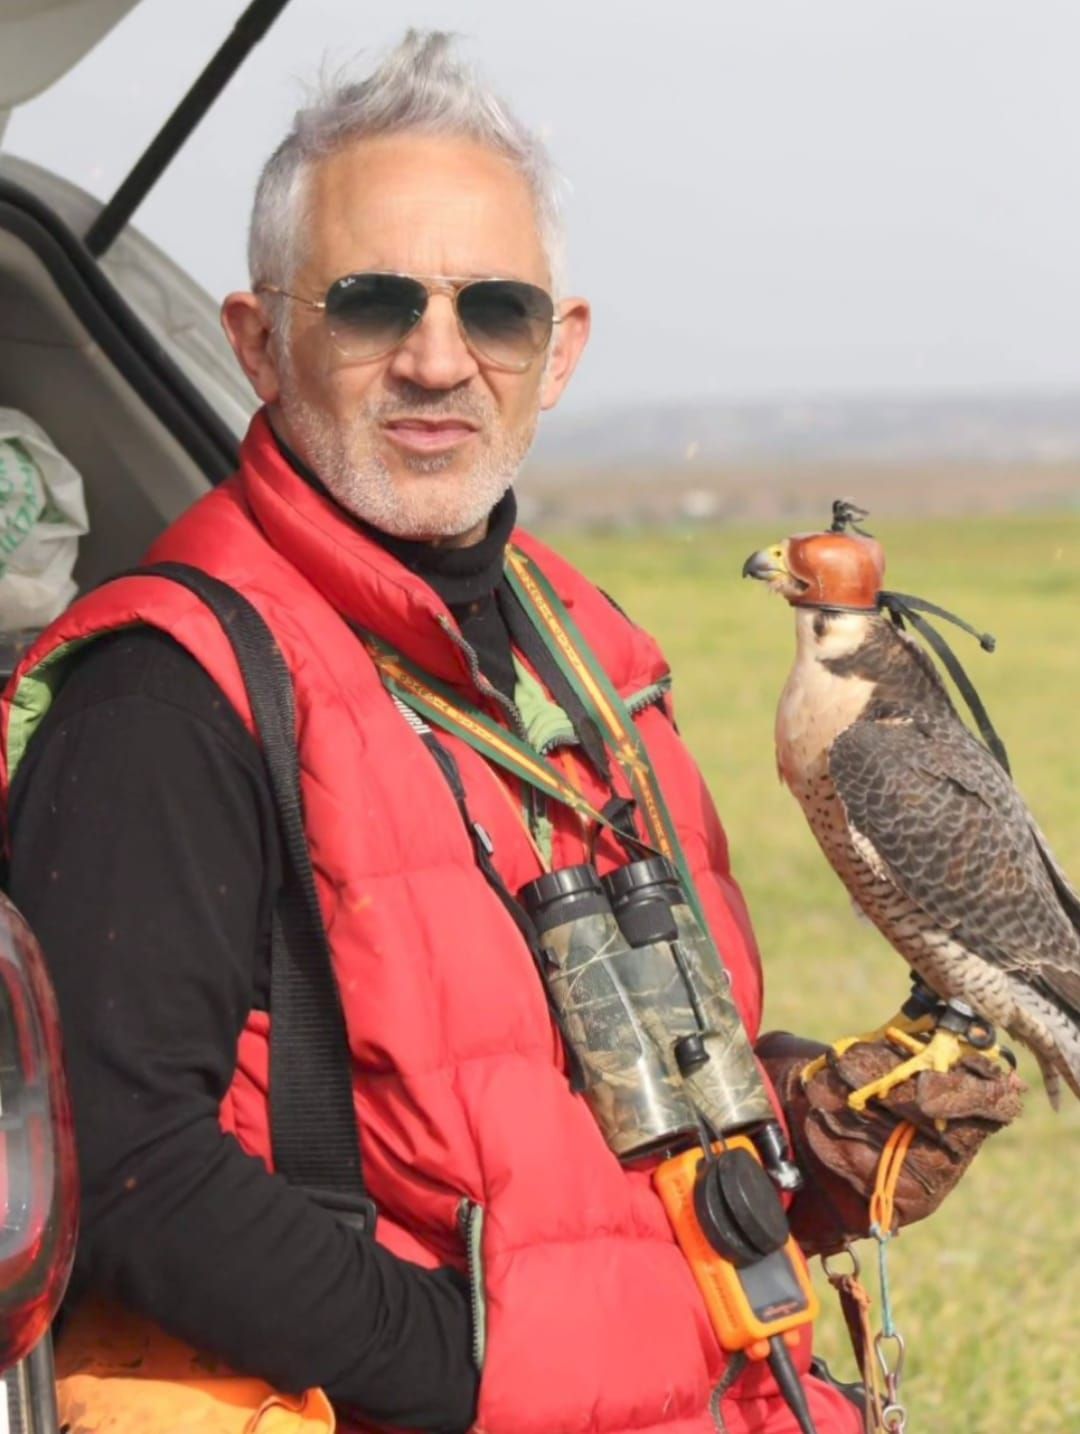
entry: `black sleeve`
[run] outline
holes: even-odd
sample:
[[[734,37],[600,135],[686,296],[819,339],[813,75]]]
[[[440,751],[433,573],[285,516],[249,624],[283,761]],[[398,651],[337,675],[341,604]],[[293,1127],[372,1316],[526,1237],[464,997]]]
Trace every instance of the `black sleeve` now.
[[[440,1430],[468,1428],[475,1398],[467,1296],[456,1272],[427,1273],[347,1231],[337,1220],[248,1155],[219,1127],[219,1105],[233,1077],[238,1036],[253,1004],[263,1004],[268,983],[268,924],[280,863],[274,815],[258,748],[216,686],[187,654],[161,634],[139,630],[97,640],[80,660],[31,745],[11,794],[11,894],[40,938],[56,989],[64,1030],[81,1172],[82,1222],[73,1289],[93,1287],[154,1318],[172,1333],[287,1391],[321,1384],[336,1401],[393,1424]]]

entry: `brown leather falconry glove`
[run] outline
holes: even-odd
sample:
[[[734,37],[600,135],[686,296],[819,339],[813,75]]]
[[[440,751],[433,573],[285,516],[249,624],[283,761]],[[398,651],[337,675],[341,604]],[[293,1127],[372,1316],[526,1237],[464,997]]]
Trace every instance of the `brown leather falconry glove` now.
[[[883,1041],[854,1045],[841,1057],[827,1047],[780,1031],[763,1036],[755,1049],[779,1096],[805,1183],[789,1211],[793,1233],[807,1255],[830,1253],[842,1248],[846,1238],[864,1238],[869,1232],[869,1206],[882,1149],[897,1122],[906,1120],[919,1127],[900,1174],[894,1205],[896,1223],[903,1227],[929,1216],[957,1183],[986,1137],[1019,1115],[1025,1086],[1013,1072],[987,1057],[972,1053],[947,1073],[923,1072],[899,1085],[882,1100],[873,1100],[861,1114],[847,1106],[847,1094],[887,1073],[907,1057]],[[828,1052],[828,1064],[803,1087],[800,1074],[809,1062]],[[936,1128],[938,1119],[947,1122],[943,1130]]]

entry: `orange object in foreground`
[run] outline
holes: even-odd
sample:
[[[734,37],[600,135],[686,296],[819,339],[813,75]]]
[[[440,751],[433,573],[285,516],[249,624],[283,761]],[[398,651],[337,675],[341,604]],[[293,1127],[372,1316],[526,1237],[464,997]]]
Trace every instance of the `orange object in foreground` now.
[[[65,1323],[57,1346],[56,1361],[60,1426],[74,1434],[145,1434],[149,1431],[200,1434],[332,1434],[339,1428],[327,1396],[318,1388],[296,1395],[281,1393],[256,1377],[242,1375],[162,1331],[157,1324],[92,1296],[78,1306]]]
[[[705,1156],[696,1146],[658,1166],[653,1177],[675,1233],[703,1295],[715,1331],[725,1350],[746,1352],[751,1359],[764,1359],[770,1354],[769,1340],[814,1322],[820,1309],[803,1255],[790,1234],[782,1245],[754,1260],[739,1264],[719,1253],[703,1230],[695,1204],[695,1188]],[[738,1134],[712,1147],[719,1158],[735,1150],[746,1151],[760,1164],[760,1160],[750,1140]]]

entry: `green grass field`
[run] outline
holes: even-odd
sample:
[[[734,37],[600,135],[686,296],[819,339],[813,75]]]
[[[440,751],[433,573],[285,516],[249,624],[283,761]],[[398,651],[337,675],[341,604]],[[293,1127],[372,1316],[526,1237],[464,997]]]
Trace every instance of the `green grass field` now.
[[[745,555],[786,535],[783,525],[759,530],[695,528],[656,535],[556,536],[556,544],[661,641],[672,664],[679,724],[705,772],[730,838],[733,865],[748,897],[764,956],[767,988],[766,1028],[781,1027],[824,1039],[869,1028],[894,1011],[907,991],[907,968],[868,924],[855,920],[845,892],[824,862],[792,797],[776,782],[772,717],[793,653],[793,621],[787,606],[738,576]],[[1062,1114],[1051,1113],[1034,1064],[1025,1054],[1020,1067],[1031,1087],[1023,1119],[984,1148],[964,1182],[933,1219],[904,1233],[890,1248],[895,1318],[909,1345],[904,1393],[914,1434],[1062,1434],[1080,1429],[1080,1197],[1080,1106],[1068,1094]],[[889,554],[888,585],[935,600],[998,636],[998,652],[988,657],[964,634],[946,629],[1008,746],[1017,783],[1074,881],[1080,880],[1080,754],[1076,716],[1080,684],[1080,517],[1076,516],[870,524]],[[818,1344],[836,1372],[851,1375],[853,1363],[831,1291],[820,1279],[825,1311]]]

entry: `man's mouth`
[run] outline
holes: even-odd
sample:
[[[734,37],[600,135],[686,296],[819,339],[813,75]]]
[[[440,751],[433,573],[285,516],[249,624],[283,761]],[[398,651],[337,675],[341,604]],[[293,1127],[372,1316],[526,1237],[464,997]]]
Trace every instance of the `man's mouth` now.
[[[477,431],[476,425],[466,419],[455,417],[432,419],[405,417],[386,421],[382,426],[385,434],[394,445],[409,452],[430,454],[447,451],[462,444],[475,435]]]

